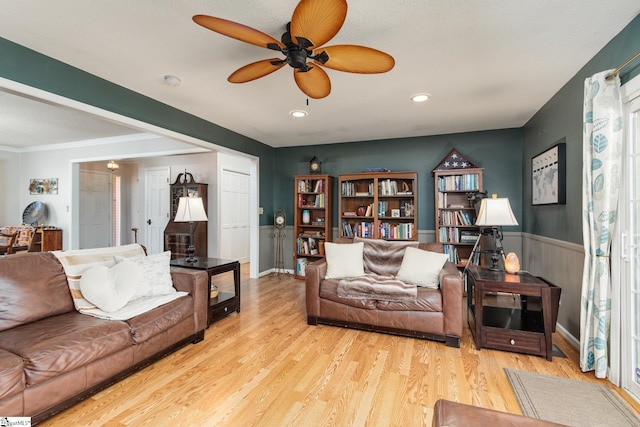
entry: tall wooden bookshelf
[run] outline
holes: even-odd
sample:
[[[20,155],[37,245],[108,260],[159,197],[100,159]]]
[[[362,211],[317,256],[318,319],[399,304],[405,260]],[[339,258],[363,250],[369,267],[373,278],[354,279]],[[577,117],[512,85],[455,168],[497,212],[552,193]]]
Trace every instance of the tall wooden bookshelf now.
[[[338,214],[340,219],[339,230],[339,237],[354,237],[373,238],[389,240],[418,240],[417,215],[417,172],[365,172],[361,173],[339,175],[339,189],[340,193]]]
[[[333,176],[316,174],[318,175],[300,175],[294,177],[295,188],[294,215],[294,278],[303,279],[306,265],[324,257],[324,243],[332,240],[333,235],[332,220],[332,193],[334,182]]]
[[[177,176],[176,180],[170,187],[170,209],[169,213],[170,217],[164,232],[164,250],[171,250],[171,259],[183,258],[188,256],[187,250],[190,244],[190,234],[189,229],[191,225],[187,222],[174,222],[177,211],[180,197],[193,196],[202,198],[203,203],[206,213],[208,204],[207,193],[208,185],[203,183],[197,183],[193,178],[192,174],[185,171]],[[207,222],[195,222],[193,245],[195,249],[195,257],[207,258],[208,244],[208,229]]]
[[[445,251],[449,256],[449,260],[457,265],[459,269],[463,269],[470,260],[472,250],[480,234],[480,229],[475,224],[477,215],[476,208],[471,200],[472,196],[483,191],[483,173],[484,169],[476,167],[473,163],[467,160],[457,150],[452,150],[434,171],[435,199],[436,241],[444,244]],[[476,250],[472,262],[478,266],[481,261],[480,250]],[[451,168],[456,163],[457,168]]]

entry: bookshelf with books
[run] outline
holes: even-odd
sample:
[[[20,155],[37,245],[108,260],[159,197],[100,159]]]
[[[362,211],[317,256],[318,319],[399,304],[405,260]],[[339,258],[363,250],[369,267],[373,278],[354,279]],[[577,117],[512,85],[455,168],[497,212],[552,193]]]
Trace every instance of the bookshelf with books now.
[[[332,240],[332,193],[334,181],[332,176],[319,174],[315,175],[303,175],[295,176],[294,240],[293,244],[294,278],[304,279],[306,265],[324,257],[324,243]]]
[[[340,175],[338,188],[340,192],[338,213],[340,222],[339,227],[339,236],[350,238],[357,237],[391,240],[417,240],[418,235],[417,222],[417,172],[365,172],[361,173]]]
[[[469,261],[478,266],[481,260],[480,251],[476,251],[472,260],[469,260],[471,253],[480,234],[480,229],[475,224],[477,213],[475,208],[471,201],[469,196],[483,191],[483,170],[464,158],[459,152],[453,150],[434,171],[435,198],[436,241],[444,244],[445,253],[449,254],[449,260],[457,265],[461,270]],[[453,165],[452,157],[457,160],[459,168],[446,168]]]

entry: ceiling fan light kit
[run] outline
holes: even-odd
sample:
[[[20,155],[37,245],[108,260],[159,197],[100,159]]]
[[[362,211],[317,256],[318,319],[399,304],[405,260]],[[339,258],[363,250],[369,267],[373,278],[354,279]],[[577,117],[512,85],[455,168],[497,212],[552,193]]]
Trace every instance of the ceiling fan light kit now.
[[[192,18],[196,23],[212,31],[248,43],[280,52],[285,58],[273,58],[257,61],[239,68],[228,77],[230,83],[244,83],[258,79],[279,70],[286,64],[293,68],[294,80],[301,91],[311,98],[320,99],[329,95],[331,91],[331,83],[329,77],[322,67],[326,67],[334,70],[362,74],[386,73],[396,65],[393,57],[384,52],[368,47],[353,45],[338,45],[322,47],[338,33],[344,23],[347,12],[347,0],[301,0],[296,7],[280,41],[263,32],[239,23],[207,15],[196,15]]]

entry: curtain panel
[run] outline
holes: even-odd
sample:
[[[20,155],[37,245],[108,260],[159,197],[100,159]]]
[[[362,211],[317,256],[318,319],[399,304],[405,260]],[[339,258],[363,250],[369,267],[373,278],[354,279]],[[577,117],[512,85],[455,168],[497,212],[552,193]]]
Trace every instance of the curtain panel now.
[[[611,310],[611,265],[610,261],[611,233],[616,223],[621,174],[624,133],[620,81],[617,75],[607,81],[611,70],[598,73],[585,80],[585,86],[583,126],[583,183],[582,187],[583,235],[585,254],[581,298],[580,365],[583,371],[594,371],[597,378],[606,378],[609,364],[609,345]]]

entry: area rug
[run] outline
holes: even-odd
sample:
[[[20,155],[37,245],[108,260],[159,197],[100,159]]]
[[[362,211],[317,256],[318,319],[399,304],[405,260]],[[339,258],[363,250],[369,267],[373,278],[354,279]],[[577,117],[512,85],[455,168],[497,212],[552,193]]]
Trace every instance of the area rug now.
[[[640,419],[612,392],[605,385],[538,374],[504,368],[524,415],[535,418],[567,425],[584,427],[595,426],[640,426]]]

